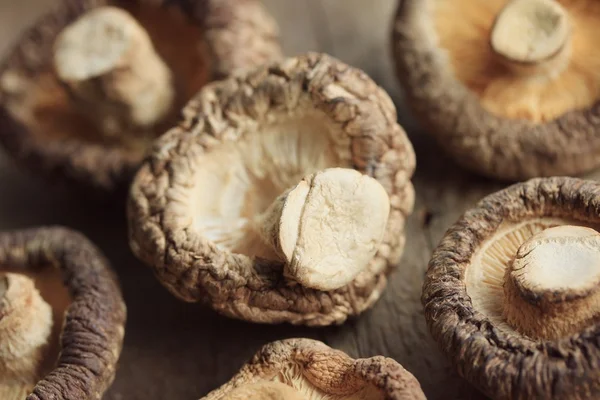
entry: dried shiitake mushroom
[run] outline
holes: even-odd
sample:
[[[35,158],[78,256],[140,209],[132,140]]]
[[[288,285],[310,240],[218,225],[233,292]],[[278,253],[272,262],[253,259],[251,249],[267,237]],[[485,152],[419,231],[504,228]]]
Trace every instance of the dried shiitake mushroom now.
[[[307,339],[288,339],[267,344],[226,384],[208,394],[203,400],[355,400],[409,400],[426,399],[419,383],[414,376],[394,360],[381,356],[354,360],[341,351],[333,349],[318,341]]]
[[[0,69],[0,141],[18,161],[32,169],[108,194],[125,189],[155,138],[177,122],[182,107],[207,82],[224,77],[234,70],[256,66],[281,56],[276,25],[258,0],[206,0],[193,2],[182,0],[63,0],[23,35]]]
[[[362,72],[326,55],[312,53],[234,75],[229,79],[207,85],[184,109],[184,121],[161,137],[134,180],[128,205],[130,241],[134,253],[152,267],[160,280],[178,297],[187,301],[204,301],[223,314],[252,321],[272,323],[286,321],[298,324],[323,325],[343,322],[348,316],[359,314],[378,299],[386,283],[386,276],[399,261],[404,243],[404,221],[413,208],[414,192],[410,181],[415,163],[413,149],[402,128],[397,124],[395,107],[387,94]]]
[[[112,382],[122,345],[126,312],[118,284],[105,259],[93,245],[82,235],[63,228],[40,228],[0,234],[0,398],[4,400],[37,400],[62,399],[99,400]],[[61,285],[50,284],[52,276],[47,271],[59,272]]]
[[[492,398],[531,399],[553,398],[568,399],[595,399],[600,397],[600,371],[597,364],[600,359],[600,315],[598,311],[600,286],[600,183],[572,178],[539,178],[515,185],[487,197],[467,212],[446,234],[431,259],[423,289],[422,299],[428,324],[433,335],[464,377]]]
[[[508,180],[521,180],[541,176],[579,174],[600,166],[600,121],[598,117],[600,102],[600,65],[591,54],[595,54],[600,16],[600,3],[593,0],[407,0],[400,0],[393,32],[393,49],[399,78],[405,89],[408,103],[424,126],[453,157],[461,165],[483,175]]]

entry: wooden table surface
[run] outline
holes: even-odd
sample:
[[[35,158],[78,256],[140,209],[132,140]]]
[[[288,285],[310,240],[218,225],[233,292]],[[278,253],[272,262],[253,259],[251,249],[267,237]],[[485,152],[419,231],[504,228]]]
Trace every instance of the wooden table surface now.
[[[280,23],[285,53],[292,56],[309,50],[326,52],[364,70],[390,93],[398,108],[401,122],[408,132],[417,152],[417,171],[413,180],[417,195],[414,213],[408,222],[406,250],[401,265],[391,277],[387,290],[373,309],[341,326],[316,329],[284,325],[274,326],[258,325],[227,319],[197,305],[178,302],[155,280],[149,269],[135,259],[128,248],[123,212],[91,207],[63,190],[52,187],[16,169],[4,154],[0,154],[0,229],[5,230],[39,225],[60,224],[81,230],[99,245],[110,258],[121,279],[129,314],[124,347],[116,380],[105,396],[107,400],[197,399],[228,380],[261,345],[273,340],[292,337],[309,337],[319,339],[356,357],[383,355],[394,358],[417,377],[429,399],[474,399],[482,397],[454,372],[429,335],[420,302],[421,285],[430,254],[445,231],[464,211],[485,195],[501,188],[504,184],[487,181],[469,174],[456,167],[424,133],[418,130],[403,107],[401,93],[393,74],[389,48],[389,32],[396,0],[265,0],[266,4]],[[4,54],[21,30],[33,22],[54,0],[0,0],[0,53]]]

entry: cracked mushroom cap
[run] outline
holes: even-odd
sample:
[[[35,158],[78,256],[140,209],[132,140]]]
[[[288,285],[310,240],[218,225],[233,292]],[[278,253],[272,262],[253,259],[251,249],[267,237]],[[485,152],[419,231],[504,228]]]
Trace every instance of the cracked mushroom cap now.
[[[458,369],[459,373],[492,398],[530,399],[535,398],[594,399],[600,397],[600,373],[597,366],[600,359],[600,300],[600,196],[600,183],[572,178],[555,177],[533,179],[490,195],[466,213],[446,234],[432,256],[423,289],[422,299],[428,324],[433,336]]]
[[[0,142],[17,161],[30,169],[100,193],[125,192],[130,181],[149,148],[153,139],[175,124],[180,117],[179,110],[206,83],[226,76],[235,70],[254,66],[281,57],[276,24],[257,0],[162,1],[158,0],[62,0],[22,36],[0,67]]]
[[[477,173],[505,180],[522,180],[539,176],[576,175],[600,166],[600,118],[600,58],[595,58],[600,16],[600,3],[593,0],[576,1],[568,0],[400,0],[394,26],[392,43],[398,75],[407,95],[407,101],[424,126],[459,164]]]
[[[39,400],[62,399],[99,400],[112,382],[123,341],[126,312],[118,284],[103,255],[81,234],[62,228],[55,227],[0,233],[0,398],[8,400],[16,399]]]
[[[287,339],[266,344],[229,382],[209,394],[201,400],[297,400],[335,400],[409,400],[426,399],[419,383],[414,376],[394,360],[381,356],[364,359],[353,359],[341,351],[333,349],[318,341],[309,339]]]
[[[183,109],[185,120],[158,140],[151,155],[138,172],[131,189],[128,205],[130,241],[134,253],[153,268],[157,276],[170,291],[185,301],[205,301],[222,314],[255,322],[324,325],[343,322],[348,316],[359,314],[378,299],[386,284],[386,277],[399,262],[405,241],[404,221],[413,208],[414,192],[410,181],[415,165],[414,151],[402,128],[397,124],[395,107],[387,94],[362,72],[326,55],[309,54],[259,68],[207,86]]]

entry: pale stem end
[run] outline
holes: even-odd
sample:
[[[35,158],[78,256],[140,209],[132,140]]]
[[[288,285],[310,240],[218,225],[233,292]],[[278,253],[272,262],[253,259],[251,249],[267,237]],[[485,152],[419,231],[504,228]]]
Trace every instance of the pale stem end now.
[[[103,134],[116,135],[133,128],[147,128],[161,121],[171,110],[175,96],[172,80],[172,75],[168,67],[157,53],[147,32],[129,13],[117,7],[107,6],[93,9],[79,18],[60,33],[54,44],[54,64],[58,77],[66,86],[78,106],[98,124]]]
[[[296,186],[279,196],[265,213],[257,218],[257,229],[264,241],[270,244],[286,263],[284,275],[306,287],[322,290],[333,290],[346,285],[368,266],[375,255],[383,239],[390,210],[390,204],[388,194],[378,181],[353,169],[330,168],[306,177]]]
[[[498,55],[510,66],[522,71],[543,72],[559,72],[568,64],[570,52],[571,25],[567,11],[562,7],[558,1],[550,0],[510,0],[497,17],[492,29],[490,41],[492,49]]]
[[[520,332],[537,339],[553,339],[576,333],[600,317],[600,233],[590,228],[578,226],[559,226],[544,230],[522,244],[507,270],[504,288],[505,294],[504,315],[508,323]]]

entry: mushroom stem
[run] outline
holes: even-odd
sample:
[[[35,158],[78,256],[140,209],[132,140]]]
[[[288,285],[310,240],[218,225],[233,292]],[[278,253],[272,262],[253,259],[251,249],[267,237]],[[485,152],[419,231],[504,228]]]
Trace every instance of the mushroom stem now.
[[[40,377],[44,363],[52,328],[52,309],[42,298],[31,279],[23,275],[8,273],[0,274],[0,398],[8,400],[25,398]]]
[[[331,168],[309,175],[294,187],[280,195],[268,209],[256,219],[256,229],[264,241],[270,245],[286,264],[283,275],[307,287],[323,290],[332,290],[344,286],[354,279],[357,274],[366,268],[376,252],[383,238],[390,208],[389,198],[385,190],[378,181],[353,169]]]
[[[566,336],[580,331],[594,321],[600,316],[600,233],[590,228],[575,226],[561,226],[547,229],[535,235],[520,246],[506,273],[504,289],[505,294],[504,315],[508,323],[520,332],[537,339],[554,339]]]
[[[556,0],[510,0],[498,15],[491,32],[491,49],[502,58],[508,66],[520,72],[556,74],[563,70],[568,64],[570,55],[571,26],[567,12]]]
[[[172,108],[174,97],[171,72],[155,50],[148,34],[140,24],[127,12],[115,7],[108,6],[93,9],[65,28],[56,39],[54,47],[54,65],[59,78],[65,85],[79,107],[96,122],[103,134],[113,136],[129,129],[150,127],[160,121]]]
[[[223,400],[303,400],[304,398],[299,391],[283,383],[275,381],[260,381],[258,382],[246,385],[242,385],[235,389],[223,398]]]

